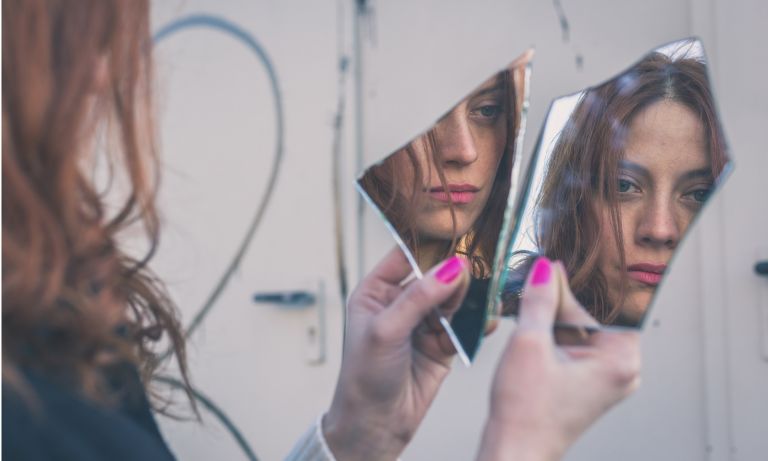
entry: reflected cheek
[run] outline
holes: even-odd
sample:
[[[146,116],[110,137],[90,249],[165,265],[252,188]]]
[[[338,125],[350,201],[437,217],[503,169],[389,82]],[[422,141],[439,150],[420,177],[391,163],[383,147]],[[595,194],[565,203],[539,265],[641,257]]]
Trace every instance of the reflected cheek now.
[[[499,167],[501,160],[506,149],[505,139],[497,135],[489,144],[489,145],[481,150],[483,163],[485,164],[489,175],[494,176]]]
[[[600,212],[601,220],[600,224],[599,253],[599,265],[604,275],[608,276],[613,270],[617,268],[620,260],[617,244],[617,241],[611,221],[610,212],[607,208],[603,208]]]
[[[610,211],[606,210],[602,215],[601,230],[602,230],[601,241],[607,252],[612,253],[614,264],[618,268],[620,264],[621,256],[620,251],[623,251],[626,260],[631,260],[634,251],[636,239],[636,235],[641,217],[641,211],[636,207],[622,203],[619,208],[619,218],[621,226],[621,245],[619,245],[619,240],[616,236],[616,231],[611,220]]]
[[[680,213],[680,217],[679,220],[680,224],[681,236],[685,234],[693,219],[699,211],[693,211],[693,212],[687,209],[683,209]]]

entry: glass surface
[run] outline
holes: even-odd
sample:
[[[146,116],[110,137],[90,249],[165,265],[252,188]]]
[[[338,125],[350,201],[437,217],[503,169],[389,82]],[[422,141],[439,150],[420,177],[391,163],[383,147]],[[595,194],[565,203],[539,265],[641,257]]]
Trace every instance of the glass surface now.
[[[730,170],[731,164],[708,78],[706,60],[700,41],[688,38],[654,50],[618,76],[599,85],[553,101],[515,204],[506,261],[496,301],[491,307],[493,314],[515,315],[528,269],[540,254],[564,262],[571,287],[580,303],[604,326],[641,328],[650,306],[672,265],[674,254],[706,202]]]
[[[472,281],[464,302],[448,324],[445,318],[441,320],[464,362],[472,361],[486,328],[490,285],[495,271],[504,262],[504,253],[495,254],[503,227],[510,196],[515,196],[516,158],[519,150],[527,99],[527,83],[532,51],[528,51],[485,81],[446,113],[428,130],[365,171],[358,180],[358,189],[372,206],[378,210],[407,256],[417,277],[447,257],[456,254],[466,259],[471,269]]]

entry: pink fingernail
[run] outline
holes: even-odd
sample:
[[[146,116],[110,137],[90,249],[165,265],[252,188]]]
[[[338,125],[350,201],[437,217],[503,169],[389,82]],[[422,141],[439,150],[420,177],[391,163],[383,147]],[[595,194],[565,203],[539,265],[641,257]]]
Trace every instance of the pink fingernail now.
[[[435,274],[436,279],[442,283],[448,284],[455,280],[462,271],[464,264],[461,258],[457,256],[453,256],[453,257],[444,262],[440,269]]]
[[[548,283],[550,279],[551,275],[551,264],[549,260],[545,257],[539,257],[534,264],[532,277],[531,278],[531,284],[535,286],[542,285]]]

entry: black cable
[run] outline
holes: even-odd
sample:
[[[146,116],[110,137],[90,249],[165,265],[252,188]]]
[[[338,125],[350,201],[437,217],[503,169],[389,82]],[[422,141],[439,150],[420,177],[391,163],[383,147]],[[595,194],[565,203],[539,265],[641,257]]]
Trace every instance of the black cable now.
[[[182,30],[197,27],[207,28],[223,32],[235,38],[250,48],[264,66],[268,75],[274,99],[274,107],[276,119],[276,143],[273,163],[267,186],[260,204],[233,259],[205,302],[195,315],[184,332],[184,337],[189,338],[196,328],[199,327],[225,289],[230,279],[238,267],[248,248],[259,226],[273,194],[283,156],[284,136],[284,114],[281,95],[275,70],[268,56],[262,47],[251,34],[229,21],[212,15],[199,14],[180,18],[161,28],[153,37],[153,43],[156,44],[173,34]],[[250,461],[259,461],[254,452],[243,435],[225,413],[206,396],[190,385],[189,390],[193,397],[217,418],[230,433]],[[172,377],[158,376],[153,379],[181,389],[187,389],[184,383]],[[161,361],[172,353],[171,347],[159,357]]]
[[[200,403],[221,422],[233,437],[246,456],[249,461],[259,461],[253,450],[245,438],[221,408],[214,404],[212,400],[190,385],[189,390],[193,397]],[[170,385],[172,387],[186,391],[186,387],[184,383],[176,378],[160,375],[153,378],[156,381]]]
[[[154,36],[152,41],[156,44],[174,33],[187,29],[199,27],[211,29],[226,33],[243,43],[252,50],[264,67],[268,75],[274,99],[274,107],[276,119],[276,143],[273,163],[267,186],[260,204],[233,259],[205,302],[184,331],[185,338],[189,338],[210,312],[216,302],[223,292],[232,276],[237,269],[249,246],[260,224],[267,206],[271,199],[275,186],[283,156],[284,142],[284,115],[282,99],[275,70],[265,50],[253,36],[238,26],[224,19],[209,14],[197,14],[178,19],[163,27]],[[170,348],[160,357],[161,361],[172,353]]]

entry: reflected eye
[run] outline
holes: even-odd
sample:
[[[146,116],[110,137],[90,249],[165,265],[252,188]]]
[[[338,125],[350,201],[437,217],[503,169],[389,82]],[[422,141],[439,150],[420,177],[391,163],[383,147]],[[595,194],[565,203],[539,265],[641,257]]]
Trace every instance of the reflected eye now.
[[[481,105],[471,111],[470,115],[475,119],[480,122],[488,123],[492,123],[496,121],[501,116],[503,112],[503,108],[501,104],[493,103]]]
[[[698,203],[704,203],[709,197],[711,193],[711,187],[696,189],[687,193],[686,195]]]
[[[498,105],[487,105],[479,108],[478,110],[481,115],[485,117],[494,117],[498,116],[501,112],[501,107]]]
[[[618,193],[628,193],[632,192],[639,191],[639,188],[629,180],[620,178],[618,181]]]
[[[619,180],[618,182],[619,188],[618,186],[618,191],[621,193],[628,192],[631,185],[629,181],[623,180]]]

